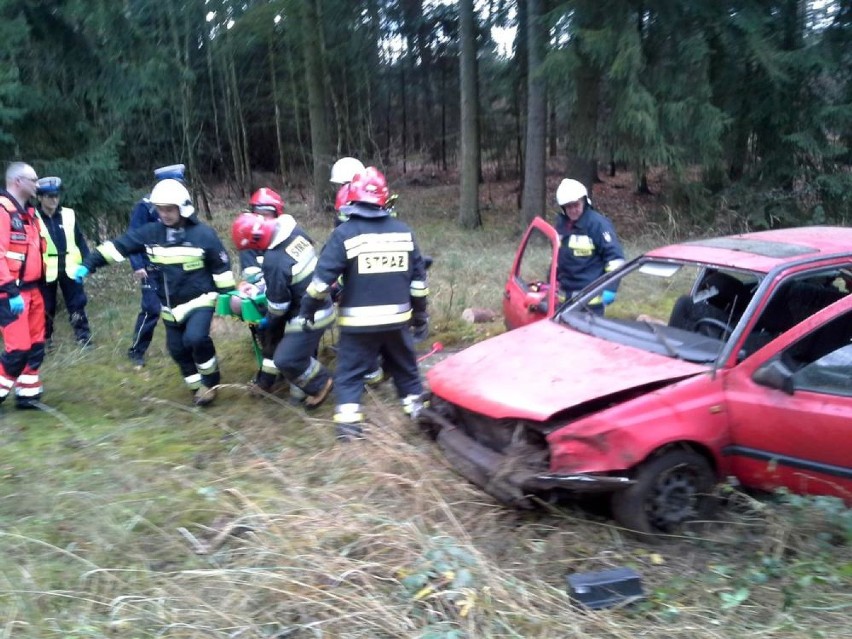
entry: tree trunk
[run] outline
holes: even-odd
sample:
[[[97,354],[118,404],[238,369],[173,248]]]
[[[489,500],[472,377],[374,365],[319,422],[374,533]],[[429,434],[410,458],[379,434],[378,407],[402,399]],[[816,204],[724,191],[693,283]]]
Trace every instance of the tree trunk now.
[[[525,151],[524,183],[521,213],[522,227],[526,227],[533,218],[544,213],[546,182],[546,132],[547,110],[546,85],[541,69],[545,53],[546,32],[543,28],[543,21],[541,0],[526,0],[527,10],[528,65],[527,82],[527,118]]]
[[[311,132],[311,144],[313,160],[313,175],[314,209],[322,212],[333,201],[328,179],[333,156],[333,150],[326,113],[328,98],[326,94],[326,80],[324,76],[323,51],[321,45],[321,26],[315,0],[309,0],[301,4],[302,18],[303,49],[305,58],[306,81],[308,92],[309,116]]]
[[[482,227],[479,205],[480,149],[478,117],[478,108],[477,49],[474,14],[474,0],[459,0],[460,22],[460,67],[461,137],[459,222],[462,228],[470,229]]]
[[[576,104],[569,131],[567,176],[583,183],[591,195],[597,176],[597,164],[595,159],[597,155],[597,128],[599,113],[599,104],[603,71],[598,63],[584,51],[584,43],[578,40],[573,43],[577,62],[573,73],[576,90]],[[607,17],[605,6],[594,1],[578,2],[575,18],[580,29],[593,31],[606,27]]]
[[[281,126],[281,111],[278,96],[277,76],[275,62],[274,44],[271,32],[268,42],[269,68],[275,124],[276,138],[276,142],[278,153],[278,171],[283,182],[285,174],[285,159],[283,138],[283,134]]]

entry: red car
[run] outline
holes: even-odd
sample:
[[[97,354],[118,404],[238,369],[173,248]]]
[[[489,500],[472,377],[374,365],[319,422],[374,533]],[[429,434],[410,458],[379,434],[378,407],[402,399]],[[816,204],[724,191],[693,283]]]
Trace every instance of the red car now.
[[[647,534],[676,532],[687,522],[712,515],[713,490],[719,480],[732,476],[745,487],[767,490],[785,488],[794,493],[837,496],[852,503],[852,229],[832,227],[795,228],[692,241],[653,250],[600,279],[557,309],[555,266],[558,238],[551,226],[537,218],[523,240],[505,290],[505,318],[510,331],[477,344],[435,365],[427,374],[432,397],[422,422],[458,472],[498,499],[515,507],[531,507],[533,496],[604,494],[610,501],[614,518],[625,527]],[[615,302],[599,307],[601,290],[617,288]]]

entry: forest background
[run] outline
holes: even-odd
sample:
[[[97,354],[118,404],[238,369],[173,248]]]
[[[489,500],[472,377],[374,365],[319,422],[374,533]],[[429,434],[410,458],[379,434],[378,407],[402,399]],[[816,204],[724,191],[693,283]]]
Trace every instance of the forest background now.
[[[852,197],[852,0],[555,0],[431,2],[427,0],[123,0],[0,0],[0,160],[28,160],[41,175],[60,174],[66,185],[65,204],[78,207],[91,238],[125,226],[130,205],[150,184],[153,167],[183,161],[202,211],[213,193],[242,198],[262,184],[284,189],[319,211],[331,202],[328,168],[338,156],[352,155],[383,168],[393,182],[435,179],[459,184],[458,223],[466,229],[482,225],[480,187],[489,181],[515,181],[519,230],[550,203],[545,167],[593,186],[596,177],[626,169],[637,191],[649,191],[649,175],[662,171],[657,203],[667,223],[707,229],[722,211],[741,228],[849,222]]]
[[[530,217],[552,210],[554,185],[565,175],[583,179],[603,212],[614,217],[631,257],[657,241],[687,234],[852,221],[852,0],[556,0],[428,2],[424,0],[0,0],[0,161],[30,161],[40,175],[60,175],[66,187],[64,204],[75,207],[91,241],[126,228],[131,204],[152,186],[152,168],[183,161],[196,202],[224,237],[236,211],[259,185],[282,189],[289,210],[321,241],[331,226],[329,168],[337,156],[354,155],[385,170],[423,249],[437,257],[430,276],[432,326],[450,351],[503,329],[490,325],[460,326],[459,313],[468,305],[498,308],[518,233]],[[309,416],[280,397],[252,398],[245,387],[256,367],[246,326],[226,319],[214,325],[225,383],[216,404],[205,411],[191,407],[158,331],[145,369],[136,371],[125,358],[126,337],[138,309],[138,290],[125,266],[99,271],[86,283],[96,348],[78,349],[65,319],[57,322],[56,347],[44,362],[45,406],[39,411],[0,410],[0,636],[21,639],[363,637],[437,639],[589,637],[621,639],[847,638],[852,624],[852,512],[836,500],[778,496],[768,502],[729,488],[720,521],[701,534],[647,547],[616,527],[605,512],[548,504],[529,514],[503,509],[451,471],[433,444],[403,419],[388,383],[365,398],[374,429],[368,441],[348,447],[334,443],[330,405]],[[647,598],[636,605],[592,613],[572,606],[564,576],[622,567],[640,572]]]

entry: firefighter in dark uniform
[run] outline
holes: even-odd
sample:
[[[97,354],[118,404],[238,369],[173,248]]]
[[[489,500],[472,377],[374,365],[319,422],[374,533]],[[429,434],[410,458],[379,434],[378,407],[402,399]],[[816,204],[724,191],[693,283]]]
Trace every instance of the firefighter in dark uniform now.
[[[158,268],[162,276],[159,294],[168,350],[180,370],[186,384],[194,392],[194,404],[201,406],[210,404],[215,398],[220,375],[215,347],[209,333],[218,294],[234,291],[235,284],[227,251],[213,229],[198,220],[188,192],[182,183],[172,178],[158,183],[151,192],[150,200],[157,208],[161,220],[130,231],[122,236],[97,247],[78,269],[77,279],[81,280],[97,268],[118,262],[132,254],[146,252],[153,266]]]
[[[0,357],[0,404],[14,390],[16,409],[37,408],[43,392],[39,371],[45,355],[44,329],[45,313],[40,287],[44,271],[43,255],[45,243],[35,209],[27,203],[34,196],[38,179],[33,167],[21,162],[12,162],[5,174],[6,188],[0,191],[0,332],[4,345],[4,351]]]
[[[564,179],[557,188],[556,199],[560,208],[555,227],[560,239],[557,266],[557,279],[561,295],[568,299],[599,277],[622,266],[625,261],[623,251],[610,220],[591,207],[586,187],[577,180]],[[604,307],[615,300],[616,293],[614,289],[604,291],[602,295],[590,301],[590,309],[602,315]]]
[[[349,186],[349,204],[343,208],[347,219],[333,231],[321,253],[314,277],[303,300],[300,315],[309,323],[318,309],[324,308],[332,285],[343,275],[343,286],[338,304],[338,324],[340,335],[334,379],[336,404],[334,419],[338,438],[344,440],[361,437],[364,417],[360,403],[364,388],[364,377],[375,364],[378,355],[382,356],[385,369],[391,376],[406,413],[415,418],[422,406],[421,396],[423,389],[416,360],[413,337],[408,325],[420,333],[428,326],[427,303],[428,290],[424,263],[412,231],[404,222],[390,216],[386,207],[389,196],[385,177],[374,167],[368,167],[363,173],[355,176]]]
[[[283,336],[284,322],[263,322],[256,325],[250,325],[253,339],[261,354],[260,368],[251,382],[251,387],[267,393],[272,391],[279,374],[273,360],[275,348]],[[266,294],[266,285],[262,268],[264,250],[246,247],[238,249],[241,273],[241,281],[237,288],[243,296],[253,298],[260,294]],[[284,204],[282,196],[271,188],[262,187],[252,194],[249,204],[251,213],[272,220],[284,214]],[[299,388],[291,386],[291,396],[296,404],[305,399]],[[236,219],[231,232],[236,228]],[[266,311],[265,307],[258,310]]]
[[[160,298],[158,293],[161,277],[157,269],[153,266],[145,253],[137,253],[129,256],[134,279],[139,283],[141,296],[140,309],[135,323],[132,341],[127,353],[130,360],[138,369],[145,365],[145,354],[153,339],[153,335],[160,316]],[[160,218],[149,196],[138,201],[131,212],[128,230],[136,229],[153,222],[160,223]],[[185,167],[182,163],[161,167],[153,171],[155,180],[174,179],[184,183]]]
[[[89,253],[89,248],[77,223],[75,210],[60,205],[61,178],[55,177],[46,177],[38,180],[36,193],[39,203],[38,212],[46,232],[45,276],[42,288],[46,314],[45,336],[46,344],[51,345],[59,291],[61,290],[77,344],[85,347],[92,347],[90,326],[85,310],[87,299],[83,286],[74,280],[77,267]]]
[[[273,371],[270,382],[278,372],[305,394],[304,402],[305,408],[314,408],[320,405],[330,393],[333,382],[328,370],[314,357],[324,330],[334,322],[334,306],[328,297],[315,311],[313,330],[306,330],[305,324],[297,319],[302,299],[314,273],[318,258],[313,242],[290,214],[268,219],[251,213],[243,213],[232,224],[232,238],[238,250],[255,250],[263,253],[262,268],[266,288],[267,314],[259,323],[272,335],[284,335],[275,346],[272,357]],[[266,359],[265,353],[263,374],[271,374],[265,367]]]

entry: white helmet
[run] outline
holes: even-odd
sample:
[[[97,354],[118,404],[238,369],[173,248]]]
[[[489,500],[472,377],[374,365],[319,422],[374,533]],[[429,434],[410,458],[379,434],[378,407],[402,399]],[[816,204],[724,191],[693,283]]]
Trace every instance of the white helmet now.
[[[587,188],[580,182],[573,179],[563,179],[559,185],[556,192],[556,198],[557,204],[561,207],[569,203],[574,202],[583,198],[588,198]]]
[[[165,206],[174,205],[179,207],[181,217],[188,218],[194,213],[194,208],[191,203],[190,194],[184,185],[176,179],[164,179],[156,184],[153,189],[149,199],[155,205]]]
[[[354,176],[365,171],[365,167],[362,162],[352,157],[343,157],[335,162],[331,169],[330,183],[345,184],[351,182]]]

